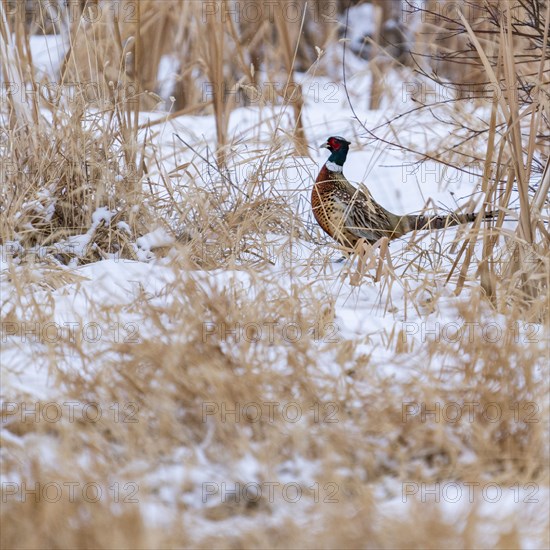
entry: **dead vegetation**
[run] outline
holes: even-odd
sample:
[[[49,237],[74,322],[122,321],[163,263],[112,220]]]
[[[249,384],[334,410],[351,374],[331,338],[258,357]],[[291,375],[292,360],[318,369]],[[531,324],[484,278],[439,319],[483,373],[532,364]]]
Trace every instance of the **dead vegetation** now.
[[[1,137],[2,177],[0,237],[7,266],[2,275],[2,334],[8,362],[2,364],[2,479],[30,487],[79,482],[75,498],[13,497],[11,485],[2,485],[2,548],[357,547],[419,548],[520,547],[526,536],[542,549],[550,544],[547,527],[541,519],[548,485],[548,403],[544,356],[548,354],[550,243],[548,232],[550,173],[548,169],[548,2],[516,2],[526,15],[537,6],[535,26],[518,27],[502,2],[489,2],[503,17],[445,21],[436,32],[457,34],[428,53],[435,66],[444,60],[447,85],[467,64],[472,83],[518,93],[493,93],[489,120],[479,120],[463,94],[436,113],[450,117],[451,134],[446,142],[420,153],[454,167],[480,166],[481,208],[502,212],[494,224],[464,228],[447,248],[427,250],[419,233],[404,243],[404,254],[370,250],[361,263],[351,258],[337,275],[327,267],[326,247],[318,247],[318,233],[306,221],[298,183],[289,193],[278,188],[286,163],[303,169],[307,145],[301,102],[287,95],[296,69],[307,70],[337,36],[341,3],[318,2],[316,16],[238,25],[215,14],[205,22],[204,2],[121,2],[96,18],[82,16],[103,3],[75,2],[76,18],[53,25],[5,7],[0,22],[2,73],[17,83],[38,84],[28,41],[39,30],[66,32],[71,43],[60,70],[59,83],[97,83],[93,98],[80,86],[70,87],[72,99],[19,101],[20,95],[6,93]],[[537,489],[540,507],[526,507],[521,519],[486,534],[487,512],[479,500],[464,510],[459,530],[436,503],[409,499],[407,515],[384,507],[389,499],[403,500],[403,487],[449,482],[498,485]],[[138,115],[155,104],[160,58],[176,51],[179,66],[170,117],[183,114],[214,115],[217,144],[173,140],[171,157],[157,143],[163,120],[141,124]],[[161,225],[174,240],[151,249],[166,282],[156,292],[146,291],[144,276],[129,297],[100,299],[82,267],[108,257],[122,263],[144,258],[139,239]],[[238,140],[228,132],[228,116],[238,104],[223,92],[260,84],[262,78],[280,79],[281,89],[273,101],[292,115],[290,125],[275,115],[272,136],[257,133],[245,141],[255,152],[241,159]],[[121,331],[97,342],[62,331],[53,339],[43,332],[33,347],[33,366],[22,363],[10,334],[28,323],[59,323],[54,304],[66,294],[82,297],[86,305],[72,309],[73,320]],[[373,314],[400,319],[377,332],[344,337],[336,303],[351,303],[372,286],[378,294]],[[206,484],[267,483],[294,480],[306,496],[294,508],[277,492],[275,498],[205,498]],[[16,383],[18,372],[47,371],[58,396],[44,400]],[[58,409],[50,403],[95,403],[104,415],[97,421],[81,414],[53,422],[43,420]],[[459,328],[471,327],[474,336],[453,339],[455,327],[441,327],[419,343],[413,336],[433,327],[451,301]],[[399,140],[399,119],[379,129],[369,128],[366,137],[410,150],[412,144]],[[281,248],[304,242],[313,249],[309,258],[283,256]],[[295,423],[282,415],[283,406],[297,403],[302,417]],[[384,57],[375,66],[388,73],[402,62]],[[255,168],[237,181],[229,168],[252,164]],[[96,501],[80,489],[87,483],[103,491]],[[29,421],[20,411],[37,407],[40,421]],[[528,59],[513,46],[517,39],[530,45]],[[231,272],[230,284],[221,284],[216,277],[223,270]],[[449,60],[458,43],[469,52]],[[272,422],[265,402],[279,404]],[[193,160],[178,162],[181,151]],[[213,91],[206,101],[203,83]]]

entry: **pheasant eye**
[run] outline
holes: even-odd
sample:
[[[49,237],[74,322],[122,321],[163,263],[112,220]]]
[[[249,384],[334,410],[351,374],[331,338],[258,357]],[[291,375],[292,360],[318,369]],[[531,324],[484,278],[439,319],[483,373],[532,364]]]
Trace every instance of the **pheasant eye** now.
[[[337,140],[333,139],[331,139],[330,138],[329,143],[333,149],[337,149],[336,150],[340,148],[340,145]]]

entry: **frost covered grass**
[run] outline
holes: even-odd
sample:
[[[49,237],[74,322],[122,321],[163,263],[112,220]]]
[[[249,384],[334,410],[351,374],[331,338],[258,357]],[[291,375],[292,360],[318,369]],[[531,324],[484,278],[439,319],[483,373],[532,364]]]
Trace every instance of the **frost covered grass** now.
[[[380,50],[375,39],[352,43],[361,32],[351,32],[347,91],[341,86],[342,47],[333,41],[340,31],[332,19],[279,19],[272,25],[225,27],[213,11],[207,31],[218,40],[203,40],[205,9],[214,10],[221,3],[123,2],[118,22],[111,6],[94,25],[79,18],[66,28],[66,53],[55,74],[35,68],[40,56],[23,21],[1,12],[2,73],[14,82],[55,81],[76,70],[70,82],[96,82],[102,100],[90,99],[75,85],[58,102],[6,93],[2,114],[1,321],[2,394],[1,417],[2,548],[177,548],[181,547],[414,548],[548,548],[548,467],[549,251],[548,100],[547,6],[539,12],[546,42],[532,32],[531,87],[518,86],[527,64],[509,42],[517,38],[504,22],[481,21],[499,37],[489,42],[472,16],[461,22],[483,80],[519,94],[417,107],[427,99],[408,92],[430,84],[425,73],[411,83],[411,70]],[[314,147],[331,135],[345,134],[354,142],[345,171],[351,182],[364,182],[383,206],[400,213],[456,207],[500,212],[495,222],[407,236],[391,244],[347,253],[329,241],[312,221],[308,193],[325,156]],[[299,102],[284,94],[242,107],[219,95],[204,103],[191,83],[201,78],[216,91],[225,85],[265,85],[271,71],[302,88]],[[150,110],[152,84],[164,62],[182,83],[176,111]],[[178,28],[189,59],[167,62],[168,46],[157,35]],[[379,13],[378,41],[387,31],[379,3],[364,13]],[[252,47],[269,31],[278,37],[272,47]],[[140,93],[129,97],[118,92],[138,80]],[[385,78],[372,80],[377,66]],[[306,38],[296,46],[299,29]]]

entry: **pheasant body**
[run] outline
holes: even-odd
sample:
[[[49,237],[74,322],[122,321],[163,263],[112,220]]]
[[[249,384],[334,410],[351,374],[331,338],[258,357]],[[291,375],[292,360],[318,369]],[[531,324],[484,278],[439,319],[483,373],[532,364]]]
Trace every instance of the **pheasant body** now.
[[[314,217],[325,232],[345,247],[353,248],[361,238],[372,244],[384,236],[391,240],[398,238],[410,231],[426,229],[438,229],[474,221],[477,213],[463,214],[453,214],[442,216],[406,215],[402,216],[391,213],[376,202],[366,188],[357,189],[345,178],[342,171],[350,143],[341,137],[330,137],[322,147],[328,148],[332,154],[319,173],[312,191],[311,202]],[[488,213],[485,217],[493,217],[493,213]]]

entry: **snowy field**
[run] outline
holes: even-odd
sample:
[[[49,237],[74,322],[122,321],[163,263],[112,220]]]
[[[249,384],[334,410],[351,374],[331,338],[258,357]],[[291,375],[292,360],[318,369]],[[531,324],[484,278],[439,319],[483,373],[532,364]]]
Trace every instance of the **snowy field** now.
[[[548,333],[545,325],[496,311],[483,297],[475,275],[483,244],[479,239],[459,293],[454,262],[469,228],[411,234],[390,244],[388,258],[368,250],[364,266],[355,256],[348,257],[315,225],[309,203],[312,184],[328,153],[317,147],[331,135],[342,135],[352,142],[344,172],[350,182],[366,184],[376,200],[391,212],[449,211],[482,200],[479,177],[447,168],[370,140],[363,127],[374,128],[410,106],[404,72],[390,76],[394,97],[377,110],[367,110],[371,76],[359,59],[350,58],[347,79],[356,119],[341,81],[311,72],[295,75],[304,92],[303,124],[309,148],[307,156],[292,156],[293,115],[290,106],[241,106],[230,112],[227,176],[213,168],[217,123],[212,115],[184,115],[169,119],[162,110],[138,114],[147,153],[153,159],[144,186],[144,203],[157,217],[139,236],[111,205],[97,203],[88,232],[26,248],[14,239],[0,246],[2,405],[2,504],[4,519],[27,529],[32,507],[37,521],[48,525],[50,542],[37,539],[34,547],[66,547],[75,539],[56,534],[56,530],[86,532],[92,547],[114,547],[425,547],[427,535],[433,548],[547,548],[549,543],[548,428]],[[417,152],[439,147],[448,137],[447,126],[423,111],[393,128]],[[129,236],[135,259],[109,252],[90,264],[79,260],[93,243],[97,229],[113,223]],[[63,56],[63,44],[34,38],[33,59],[42,74],[54,74]],[[265,199],[254,227],[232,219],[231,201]],[[219,218],[202,211],[224,188],[225,176],[232,182]],[[472,106],[471,118],[490,119],[490,107]],[[197,227],[181,222],[193,207],[197,212]],[[518,222],[511,213],[505,225],[511,232]],[[41,206],[47,212],[49,190],[44,188]],[[170,59],[161,68],[169,76]]]

